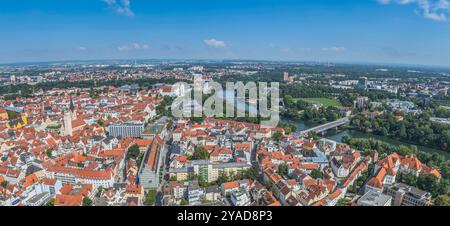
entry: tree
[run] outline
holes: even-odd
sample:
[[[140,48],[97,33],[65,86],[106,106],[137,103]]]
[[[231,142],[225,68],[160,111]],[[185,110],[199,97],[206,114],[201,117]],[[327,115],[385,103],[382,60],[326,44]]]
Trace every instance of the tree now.
[[[92,200],[87,197],[84,197],[82,201],[82,206],[92,206]]]
[[[155,204],[157,192],[155,189],[152,189],[147,192],[145,196],[144,205],[151,206]]]
[[[359,118],[355,117],[356,118],[352,119],[351,124],[358,128],[359,128],[361,124],[361,120]]]
[[[249,169],[244,172],[244,179],[246,178],[250,178],[256,180],[258,177],[259,176],[259,172],[257,168],[253,167]]]
[[[346,144],[350,143],[351,138],[349,136],[345,135],[346,136],[343,136],[341,140],[343,143],[348,143]]]
[[[175,176],[171,176],[169,179],[169,181],[173,181],[171,182],[176,181],[177,181],[177,177]]]
[[[318,140],[318,136],[316,132],[315,131],[311,131],[308,133],[308,137],[314,139],[314,140]]]
[[[450,130],[446,130],[442,132],[441,139],[440,144],[441,142],[441,149],[446,150],[450,147]]]
[[[292,96],[290,95],[286,95],[284,98],[285,104],[289,107],[293,106],[295,102]]]
[[[347,190],[349,192],[347,193],[351,193],[355,194],[356,193],[356,189],[354,185],[350,185]]]
[[[438,206],[450,206],[450,197],[447,195],[442,195],[438,196],[435,200],[435,205]]]
[[[162,102],[156,107],[156,111],[157,115],[162,115],[169,116],[169,115],[171,112],[167,110],[169,108],[173,101],[173,98],[168,96],[167,96],[165,97],[164,97]]]
[[[401,138],[406,139],[408,135],[407,136],[406,128],[404,123],[402,123],[400,129],[399,134]]]
[[[397,151],[398,153],[399,154],[403,156],[412,155],[413,153],[411,149],[403,145],[400,145]]]
[[[417,179],[417,187],[420,189],[427,191],[431,193],[433,197],[436,197],[447,193],[447,187],[446,183],[440,182],[438,178],[435,176],[431,174],[420,174],[418,178]]]
[[[280,132],[277,132],[273,134],[272,137],[273,140],[278,142],[278,140],[279,142],[282,135]]]
[[[293,124],[286,123],[280,122],[278,127],[283,128],[286,134],[289,134],[296,131],[297,129],[297,127]]]
[[[49,158],[52,157],[52,150],[50,149],[46,151],[46,154]]]
[[[54,206],[55,199],[53,198],[49,200],[45,205],[46,206]]]
[[[230,179],[227,175],[226,173],[222,172],[220,172],[217,180],[216,181],[217,184],[220,185],[229,181]]]
[[[200,187],[205,188],[210,186],[210,182],[209,184],[206,177],[205,179],[205,176],[201,176],[197,178],[198,182],[198,183]]]
[[[364,185],[364,183],[367,179],[368,175],[367,171],[365,171],[362,176],[357,179],[355,184],[356,184],[357,187],[360,188]]]
[[[386,128],[382,127],[380,130],[380,135],[383,136],[387,136],[388,134],[388,130]]]
[[[311,109],[307,109],[304,111],[303,118],[306,120],[310,120],[314,118],[313,111],[312,113]]]
[[[336,205],[337,206],[346,206],[347,204],[347,202],[344,198],[340,198],[342,199],[339,199]]]
[[[323,178],[323,174],[320,169],[314,169],[313,171],[312,169],[310,176],[315,179],[318,179]]]
[[[180,202],[180,205],[183,206],[187,206],[189,204],[187,200],[184,198],[182,198]]]
[[[97,190],[96,197],[100,197],[102,193],[103,189],[102,185],[101,187],[100,185]]]
[[[205,121],[206,117],[207,116],[204,116],[200,117],[192,117],[191,120],[193,123],[201,123]]]
[[[372,126],[371,122],[369,121],[365,121],[363,124],[364,127],[366,132],[370,130]]]
[[[288,166],[285,164],[280,164],[278,167],[279,175],[287,177],[288,175]]]
[[[144,157],[144,154],[146,153],[140,153],[138,156],[137,160],[136,161],[138,168],[140,166]]]
[[[137,159],[137,157],[138,157],[140,153],[140,149],[138,145],[134,145],[132,146],[128,149],[128,150],[126,158],[127,160],[131,158],[132,159]]]
[[[205,160],[209,159],[209,154],[205,147],[203,146],[202,146],[195,148],[195,149],[193,157],[194,160]]]
[[[0,185],[4,188],[6,188],[8,184],[8,182],[6,181],[2,181]]]
[[[417,179],[416,175],[415,175],[411,173],[406,174],[402,173],[400,173],[398,177],[398,180],[403,183],[407,184],[414,187],[417,185]]]

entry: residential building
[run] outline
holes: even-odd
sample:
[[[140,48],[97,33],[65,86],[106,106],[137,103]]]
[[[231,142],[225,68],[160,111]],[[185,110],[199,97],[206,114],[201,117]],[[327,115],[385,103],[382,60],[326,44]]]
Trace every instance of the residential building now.
[[[369,191],[358,200],[357,203],[360,206],[391,206],[392,198],[392,197],[373,191]]]
[[[107,131],[109,131],[109,135],[113,137],[118,137],[123,138],[130,137],[137,138],[141,137],[143,132],[144,132],[144,123],[136,122],[129,122],[127,123],[117,124],[113,124],[108,126]]]
[[[432,197],[430,193],[408,185],[402,183],[398,183],[391,186],[385,188],[384,193],[392,197],[393,200],[392,205],[395,206],[428,206],[432,205]]]

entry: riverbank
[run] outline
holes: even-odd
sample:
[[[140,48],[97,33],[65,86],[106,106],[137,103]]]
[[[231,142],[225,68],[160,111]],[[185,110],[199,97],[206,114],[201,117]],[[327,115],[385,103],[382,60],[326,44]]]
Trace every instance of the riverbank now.
[[[450,159],[450,153],[437,149],[409,143],[390,138],[377,135],[363,133],[358,131],[350,130],[344,130],[340,131],[336,131],[328,132],[324,137],[335,141],[340,142],[342,141],[342,137],[347,136],[354,138],[365,139],[374,139],[378,140],[397,146],[403,145],[408,147],[415,146],[417,147],[419,151],[421,151],[429,153],[436,153],[442,155],[447,159]]]
[[[311,122],[313,121],[298,120],[290,119],[283,117],[281,117],[281,122],[283,123],[295,125],[297,129],[295,132],[299,132],[315,127],[320,125],[319,123]]]
[[[421,151],[432,154],[435,153],[442,155],[447,159],[450,160],[450,153],[434,148],[427,147],[419,145],[417,145],[394,139],[377,135],[369,134],[364,133],[346,128],[341,130],[335,131],[337,130],[331,130],[326,133],[324,137],[325,138],[338,142],[342,142],[342,137],[347,136],[354,138],[363,139],[374,139],[379,140],[392,145],[398,146],[403,145],[408,147],[415,146]],[[287,123],[295,125],[297,129],[296,132],[300,132],[320,125],[319,123],[315,123],[310,121],[289,119],[282,117],[281,121],[284,123]]]

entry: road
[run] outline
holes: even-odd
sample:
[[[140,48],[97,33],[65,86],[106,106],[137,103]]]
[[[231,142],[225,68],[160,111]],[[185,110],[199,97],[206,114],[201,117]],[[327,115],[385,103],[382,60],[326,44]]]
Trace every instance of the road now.
[[[162,164],[160,167],[163,169],[162,174],[162,180],[160,181],[160,185],[157,191],[156,199],[155,204],[157,206],[162,206],[163,193],[163,189],[164,185],[168,183],[170,178],[169,177],[168,173],[170,160],[170,148],[172,144],[171,136],[172,138],[171,130],[169,130],[168,134],[167,134],[164,139],[165,145],[162,155],[163,153],[163,159]]]

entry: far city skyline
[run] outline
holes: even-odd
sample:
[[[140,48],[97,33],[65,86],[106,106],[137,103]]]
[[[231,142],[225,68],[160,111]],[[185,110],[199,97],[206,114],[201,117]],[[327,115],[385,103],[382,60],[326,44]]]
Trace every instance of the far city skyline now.
[[[6,0],[0,3],[0,24],[4,32],[0,39],[0,63],[113,59],[234,59],[300,61],[408,64],[446,66],[450,66],[450,0],[344,0],[334,1],[318,0],[310,1],[240,0],[218,1],[194,0],[189,1],[175,0],[160,1],[128,0],[93,0],[61,1],[51,0],[29,1],[25,4],[21,1]]]

